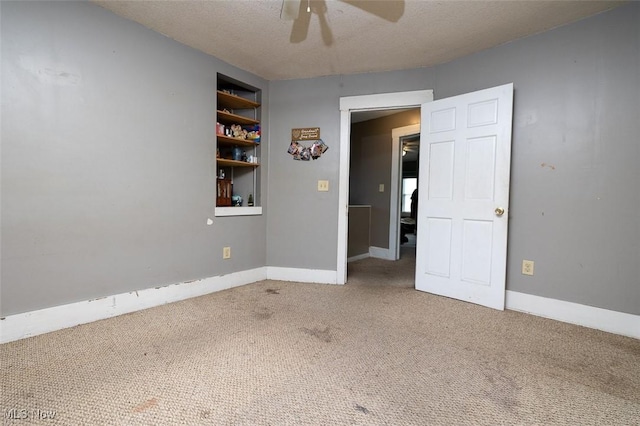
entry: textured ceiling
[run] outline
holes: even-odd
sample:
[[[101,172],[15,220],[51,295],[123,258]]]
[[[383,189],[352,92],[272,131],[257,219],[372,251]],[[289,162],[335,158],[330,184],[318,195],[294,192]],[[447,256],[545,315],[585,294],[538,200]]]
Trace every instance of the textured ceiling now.
[[[282,0],[136,1],[94,1],[94,3],[174,39],[269,80],[304,78],[340,74],[349,74],[425,67],[447,62],[466,55],[571,22],[615,7],[625,2],[585,1],[458,1],[384,0],[368,1],[346,0],[309,0],[310,14],[306,12],[307,0],[302,0],[301,12],[297,21],[281,19]]]

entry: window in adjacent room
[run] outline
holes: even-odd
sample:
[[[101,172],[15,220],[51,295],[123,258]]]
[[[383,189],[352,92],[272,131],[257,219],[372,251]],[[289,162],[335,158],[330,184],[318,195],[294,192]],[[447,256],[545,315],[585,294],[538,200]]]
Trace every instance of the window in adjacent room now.
[[[414,178],[402,178],[402,210],[403,216],[406,212],[406,216],[410,215],[411,209],[411,196],[413,192],[417,187],[417,178],[413,177]]]

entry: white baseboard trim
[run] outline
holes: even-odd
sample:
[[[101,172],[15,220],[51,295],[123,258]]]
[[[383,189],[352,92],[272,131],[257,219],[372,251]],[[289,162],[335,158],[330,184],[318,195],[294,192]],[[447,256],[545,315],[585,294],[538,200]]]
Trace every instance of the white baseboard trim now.
[[[157,306],[248,284],[266,279],[267,272],[265,267],[258,268],[204,279],[135,291],[91,300],[57,306],[8,316],[0,321],[0,344],[46,333]]]
[[[285,281],[289,281],[309,283],[337,284],[337,271],[325,270],[294,268],[279,267],[267,266],[267,279]]]
[[[507,290],[506,295],[506,308],[535,315],[617,334],[640,339],[640,315],[635,315],[564,301]]]
[[[369,249],[369,253],[370,257],[371,257],[388,260],[395,260],[394,256],[389,249],[371,246]]]
[[[362,254],[350,257],[347,260],[347,262],[351,262],[355,261],[360,260],[371,257],[370,253],[364,253]]]
[[[79,302],[8,316],[0,321],[0,344],[9,342],[128,313],[207,294],[268,279],[313,283],[337,284],[337,271],[276,267],[262,267],[254,269],[194,281],[135,291],[102,298]],[[507,290],[506,295],[506,308],[539,316],[635,338],[640,339],[640,316]]]

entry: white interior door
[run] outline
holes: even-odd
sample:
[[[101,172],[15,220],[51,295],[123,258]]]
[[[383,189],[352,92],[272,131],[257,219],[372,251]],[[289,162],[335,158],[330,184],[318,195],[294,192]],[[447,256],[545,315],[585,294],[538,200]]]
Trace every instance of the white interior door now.
[[[504,310],[506,267],[510,164],[513,94],[513,83],[428,103],[422,105],[421,147],[421,159],[419,167],[416,272],[415,289],[479,304],[500,310]]]

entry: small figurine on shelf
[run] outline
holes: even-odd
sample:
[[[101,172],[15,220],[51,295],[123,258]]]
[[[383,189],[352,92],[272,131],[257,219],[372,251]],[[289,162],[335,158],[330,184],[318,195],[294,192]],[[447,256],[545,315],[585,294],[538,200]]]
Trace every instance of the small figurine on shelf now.
[[[245,140],[247,137],[248,132],[239,125],[238,124],[234,124],[232,125],[231,126],[232,136],[236,138]]]
[[[250,193],[247,201],[247,205],[250,207],[252,207],[254,204],[253,197],[252,193],[251,195]]]
[[[260,143],[260,125],[254,125],[252,126],[246,126],[245,129],[246,133],[247,131],[246,138],[247,139],[255,143]]]
[[[233,149],[233,156],[233,160],[238,161],[242,161],[242,157],[243,151],[240,147],[236,146]]]
[[[221,169],[219,170],[219,174],[218,178],[220,179],[224,179],[225,178],[225,174],[223,169]]]

